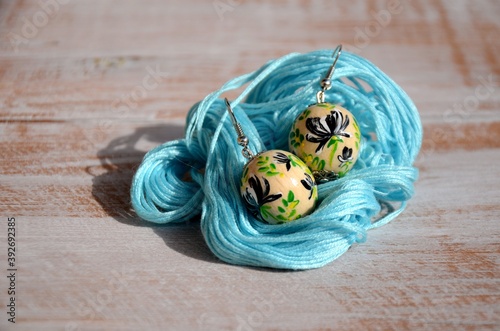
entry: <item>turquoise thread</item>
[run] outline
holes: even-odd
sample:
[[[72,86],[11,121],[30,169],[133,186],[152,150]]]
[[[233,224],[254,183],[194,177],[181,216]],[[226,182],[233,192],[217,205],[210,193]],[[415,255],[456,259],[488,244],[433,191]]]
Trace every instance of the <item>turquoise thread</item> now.
[[[269,62],[256,71],[233,79],[192,107],[187,116],[185,139],[168,142],[148,152],[134,177],[131,192],[132,205],[138,215],[145,220],[161,224],[183,222],[201,215],[201,229],[208,246],[214,254],[222,260],[234,264],[289,269],[307,269],[321,267],[339,257],[353,244],[366,241],[367,230],[386,224],[401,213],[414,192],[413,184],[418,175],[418,170],[412,166],[421,146],[422,130],[419,115],[412,101],[399,86],[370,62],[354,54],[344,51],[337,64],[332,81],[332,88],[324,94],[327,102],[340,104],[351,111],[357,119],[363,136],[363,142],[358,161],[354,167],[343,179],[320,185],[318,206],[312,214],[290,223],[278,226],[264,224],[256,220],[247,212],[239,193],[239,185],[242,169],[247,161],[243,158],[221,96],[226,92],[248,84],[240,96],[231,103],[254,151],[287,148],[289,131],[296,116],[315,100],[320,81],[331,64],[332,50],[322,50],[304,54],[291,54]],[[184,180],[187,172],[191,176],[189,181]]]

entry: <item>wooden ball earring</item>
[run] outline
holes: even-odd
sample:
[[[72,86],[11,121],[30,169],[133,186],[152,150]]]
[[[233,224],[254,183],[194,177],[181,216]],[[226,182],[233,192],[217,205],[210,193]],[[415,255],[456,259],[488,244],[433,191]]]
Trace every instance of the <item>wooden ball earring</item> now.
[[[355,118],[348,110],[338,105],[325,102],[325,92],[330,89],[332,84],[331,79],[337,62],[342,52],[342,45],[338,45],[333,54],[334,61],[327,74],[320,83],[321,89],[317,94],[317,103],[311,105],[296,118],[289,135],[289,146],[291,151],[304,161],[312,171],[318,183],[326,182],[344,176],[354,165],[357,159],[361,142],[360,130]]]
[[[271,150],[262,152],[255,155],[248,147],[249,141],[235,117],[229,101],[225,99],[226,106],[235,130],[238,134],[237,143],[243,147],[242,155],[249,160],[243,168],[240,189],[240,194],[249,211],[261,221],[271,224],[280,224],[295,220],[312,212],[316,204],[318,197],[317,186],[313,174],[306,164],[295,155],[289,152],[281,150]]]

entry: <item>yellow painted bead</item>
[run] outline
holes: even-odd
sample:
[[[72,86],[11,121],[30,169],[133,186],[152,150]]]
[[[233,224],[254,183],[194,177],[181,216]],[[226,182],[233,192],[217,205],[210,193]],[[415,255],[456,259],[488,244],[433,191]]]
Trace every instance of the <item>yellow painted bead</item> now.
[[[311,171],[297,156],[285,151],[271,150],[257,155],[245,165],[241,182],[241,194],[249,210],[259,219],[271,224],[279,224],[297,219],[310,213],[314,209],[318,196],[317,187]]]
[[[294,124],[289,136],[289,142],[290,150],[300,158],[308,165],[315,175],[318,181],[325,179],[333,179],[344,176],[354,165],[358,157],[361,141],[361,136],[359,127],[353,115],[347,110],[340,106],[328,103],[320,103],[309,106],[304,112],[299,115]]]

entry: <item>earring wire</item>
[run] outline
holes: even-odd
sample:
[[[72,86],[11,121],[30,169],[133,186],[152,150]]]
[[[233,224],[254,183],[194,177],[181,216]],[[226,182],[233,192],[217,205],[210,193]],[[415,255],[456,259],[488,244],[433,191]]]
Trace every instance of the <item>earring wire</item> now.
[[[320,103],[324,103],[325,97],[324,95],[326,91],[330,89],[332,84],[331,79],[335,70],[336,64],[342,52],[342,44],[341,44],[336,47],[336,48],[333,53],[332,57],[334,58],[334,62],[333,63],[329,69],[324,79],[321,80],[320,84],[322,89],[317,94],[317,102]]]
[[[248,138],[244,133],[240,125],[236,119],[236,118],[229,102],[227,98],[225,98],[225,103],[228,111],[234,128],[238,136],[237,141],[238,145],[242,146],[243,147],[242,151],[242,155],[249,160],[253,159],[254,155],[248,147],[249,142]]]

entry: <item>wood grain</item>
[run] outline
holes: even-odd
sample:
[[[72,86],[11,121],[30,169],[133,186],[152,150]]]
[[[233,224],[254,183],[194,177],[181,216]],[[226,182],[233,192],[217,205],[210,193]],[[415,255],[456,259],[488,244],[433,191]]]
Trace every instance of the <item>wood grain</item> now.
[[[500,329],[500,167],[499,23],[500,9],[497,0],[465,1],[348,1],[306,0],[283,1],[175,0],[120,1],[0,0],[0,215],[2,222],[0,241],[0,330],[13,330],[496,330]],[[153,226],[138,219],[130,209],[128,193],[131,178],[146,151],[162,142],[182,137],[185,116],[191,105],[233,77],[256,69],[268,60],[292,52],[302,52],[333,47],[340,43],[374,62],[405,89],[418,106],[424,126],[423,148],[417,162],[420,172],[415,195],[405,212],[392,223],[370,232],[366,243],[356,246],[325,268],[301,272],[287,272],[231,266],[218,261],[205,245],[197,221],[175,226]],[[17,313],[15,326],[7,321],[7,217],[17,218]]]

